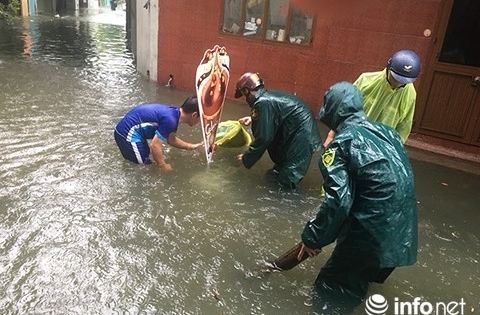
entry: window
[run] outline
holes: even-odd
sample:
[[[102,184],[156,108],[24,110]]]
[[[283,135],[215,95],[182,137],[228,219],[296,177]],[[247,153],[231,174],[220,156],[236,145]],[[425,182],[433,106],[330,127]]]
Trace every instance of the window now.
[[[480,33],[480,23],[478,17],[478,13],[480,9],[480,2],[477,0],[456,0],[453,5],[439,59],[440,62],[444,62],[475,67],[480,67],[480,45],[479,41]]]
[[[269,41],[287,42],[292,44],[301,45],[310,45],[312,37],[313,14],[309,14],[291,6],[289,0],[224,0],[224,17],[223,21],[222,32],[229,34]]]

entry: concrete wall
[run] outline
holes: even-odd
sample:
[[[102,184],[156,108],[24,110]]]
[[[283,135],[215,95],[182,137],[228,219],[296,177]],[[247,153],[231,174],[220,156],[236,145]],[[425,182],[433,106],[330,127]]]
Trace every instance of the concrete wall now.
[[[135,18],[136,24],[135,28],[136,34],[136,42],[134,51],[136,52],[137,71],[143,75],[155,81],[158,81],[157,71],[158,49],[158,12],[159,14],[158,0],[137,0],[135,3]]]
[[[427,58],[433,39],[423,34],[428,28],[433,32],[442,0],[341,0],[291,0],[299,5],[306,4],[316,15],[313,28],[313,42],[311,47],[302,47],[282,43],[262,42],[242,37],[227,35],[220,32],[223,15],[223,0],[204,0],[200,1],[182,0],[171,1],[159,0],[159,46],[158,77],[164,79],[170,73],[174,74],[177,87],[193,91],[196,68],[205,50],[216,44],[225,46],[231,58],[231,70],[232,80],[229,86],[228,97],[233,98],[234,83],[239,76],[247,71],[258,71],[264,78],[268,88],[284,90],[299,95],[315,110],[319,108],[325,90],[334,83],[341,80],[353,81],[363,72],[383,69],[388,59],[395,50],[408,48],[417,51],[422,58]],[[421,77],[415,84],[421,84]]]

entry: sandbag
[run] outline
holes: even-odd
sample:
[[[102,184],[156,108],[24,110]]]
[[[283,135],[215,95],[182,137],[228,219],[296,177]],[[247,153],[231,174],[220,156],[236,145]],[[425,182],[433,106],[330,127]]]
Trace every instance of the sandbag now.
[[[220,122],[218,126],[215,140],[215,144],[219,146],[230,147],[240,147],[249,145],[252,140],[250,135],[242,126],[239,121],[233,120],[227,120],[229,121]]]

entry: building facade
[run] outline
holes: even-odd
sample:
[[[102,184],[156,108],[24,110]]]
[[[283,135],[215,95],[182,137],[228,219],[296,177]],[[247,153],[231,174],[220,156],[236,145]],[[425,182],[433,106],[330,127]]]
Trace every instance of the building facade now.
[[[194,90],[195,71],[204,51],[216,45],[225,46],[230,56],[231,77],[233,82],[246,71],[257,71],[264,77],[267,87],[294,93],[306,101],[315,113],[319,110],[325,90],[334,83],[341,80],[354,81],[362,72],[382,70],[392,53],[401,49],[412,49],[421,56],[423,67],[419,78],[415,83],[418,94],[414,126],[414,132],[426,137],[430,137],[447,147],[457,147],[480,156],[480,40],[480,20],[474,16],[480,11],[480,2],[476,0],[342,0],[207,0],[199,1],[179,0],[175,1],[155,0],[146,0],[158,16],[158,42],[156,47],[157,61],[149,64],[156,67],[156,80],[164,84],[173,73],[176,86],[188,90]],[[235,84],[229,84],[228,97],[233,98]],[[137,28],[137,34],[144,32]]]

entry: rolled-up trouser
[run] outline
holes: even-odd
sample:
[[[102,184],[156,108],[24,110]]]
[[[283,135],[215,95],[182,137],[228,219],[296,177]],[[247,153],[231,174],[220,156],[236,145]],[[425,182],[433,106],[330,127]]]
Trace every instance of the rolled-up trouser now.
[[[150,153],[150,148],[147,141],[141,142],[131,142],[127,141],[125,137],[120,134],[115,130],[114,133],[114,137],[118,147],[119,147],[121,153],[124,158],[135,163],[142,164],[150,164],[151,162],[149,157]]]

